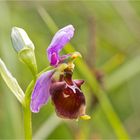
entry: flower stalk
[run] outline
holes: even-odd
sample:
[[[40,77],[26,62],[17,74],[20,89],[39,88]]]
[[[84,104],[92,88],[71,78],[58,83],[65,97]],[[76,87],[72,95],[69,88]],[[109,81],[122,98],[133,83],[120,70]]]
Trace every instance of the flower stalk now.
[[[32,122],[31,118],[32,114],[31,116],[30,105],[30,101],[26,101],[26,105],[23,107],[24,121],[24,128],[25,140],[32,140]]]

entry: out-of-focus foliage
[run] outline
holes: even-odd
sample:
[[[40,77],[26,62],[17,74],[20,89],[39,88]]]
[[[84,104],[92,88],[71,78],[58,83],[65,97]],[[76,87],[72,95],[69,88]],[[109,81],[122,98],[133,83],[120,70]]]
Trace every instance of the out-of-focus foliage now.
[[[8,68],[17,79],[24,91],[32,78],[31,74],[27,67],[20,62],[12,46],[10,36],[11,28],[14,26],[22,27],[26,30],[31,40],[34,42],[37,62],[39,70],[40,71],[48,65],[46,54],[46,49],[50,42],[55,28],[51,22],[51,20],[60,28],[68,24],[73,24],[76,30],[74,37],[71,42],[75,50],[81,53],[85,62],[86,67],[90,68],[90,72],[93,76],[94,79],[96,76],[100,86],[106,95],[108,100],[111,102],[111,106],[114,110],[121,121],[121,124],[127,132],[131,138],[140,138],[140,111],[139,106],[140,92],[140,65],[139,67],[140,59],[140,50],[139,46],[140,42],[140,31],[139,27],[140,23],[140,2],[118,1],[119,2],[111,1],[106,2],[100,1],[41,1],[43,2],[35,1],[19,1],[7,2],[1,1],[0,4],[0,56],[4,61]],[[54,108],[50,101],[47,106],[43,107],[40,113],[36,114],[33,114],[33,129],[34,137],[36,138],[40,137],[48,139],[92,139],[117,138],[115,131],[101,108],[100,101],[94,97],[99,94],[93,92],[95,85],[89,81],[86,81],[82,88],[87,100],[87,113],[93,117],[88,121],[79,120],[78,122],[74,121],[64,121],[57,118],[54,114]],[[23,120],[21,107],[17,101],[13,96],[1,78],[0,79],[0,139],[9,138],[23,138]],[[80,71],[76,68],[74,77],[79,78],[83,78],[89,75],[85,73],[85,76],[79,72],[86,69],[84,65]],[[47,11],[51,19],[50,19],[46,18],[43,10]],[[65,51],[69,51],[69,46],[67,46]],[[50,22],[51,27],[48,26],[47,22]]]

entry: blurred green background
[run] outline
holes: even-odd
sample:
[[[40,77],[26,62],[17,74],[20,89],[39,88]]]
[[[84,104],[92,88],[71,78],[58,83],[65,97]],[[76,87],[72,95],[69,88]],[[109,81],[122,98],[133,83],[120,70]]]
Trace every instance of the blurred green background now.
[[[32,76],[28,68],[19,61],[16,53],[12,47],[10,36],[11,28],[14,26],[24,28],[35,45],[35,50],[38,67],[40,71],[49,65],[46,55],[46,49],[50,42],[57,28],[61,28],[71,23],[75,28],[75,34],[71,42],[74,49],[82,54],[82,59],[77,60],[74,78],[82,78],[86,81],[82,88],[86,97],[87,105],[87,114],[91,115],[91,120],[87,121],[80,120],[78,121],[69,121],[60,119],[56,117],[51,101],[49,101],[48,105],[44,106],[38,114],[33,114],[33,133],[35,139],[107,139],[123,139],[125,132],[131,139],[140,138],[140,66],[140,2],[136,1],[86,1],[81,1],[10,1],[0,1],[0,56],[3,60],[11,72],[17,79],[24,91],[32,78]],[[3,81],[3,80],[0,76],[0,139],[21,139],[24,137],[23,128],[23,116],[21,106]],[[69,45],[65,48],[65,52],[69,52],[73,51],[72,47]]]

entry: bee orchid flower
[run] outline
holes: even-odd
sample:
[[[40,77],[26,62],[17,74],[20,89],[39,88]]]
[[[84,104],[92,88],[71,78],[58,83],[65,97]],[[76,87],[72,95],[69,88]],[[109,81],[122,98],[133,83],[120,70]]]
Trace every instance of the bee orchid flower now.
[[[80,54],[76,52],[72,54],[69,54],[61,56],[60,57],[59,53],[63,48],[70,40],[73,37],[74,33],[74,28],[71,24],[67,26],[59,30],[54,36],[47,50],[48,59],[50,63],[50,65],[54,66],[54,69],[47,71],[40,75],[35,84],[33,92],[32,91],[31,102],[30,106],[32,112],[37,113],[41,110],[39,109],[48,102],[48,101],[50,97],[55,108],[56,113],[59,117],[67,119],[76,119],[80,117],[85,119],[89,119],[91,117],[85,114],[86,104],[85,97],[82,91],[81,90],[81,85],[85,82],[82,80],[73,80],[72,77],[73,72],[74,68],[73,59],[74,59]],[[70,57],[69,61],[63,61]]]

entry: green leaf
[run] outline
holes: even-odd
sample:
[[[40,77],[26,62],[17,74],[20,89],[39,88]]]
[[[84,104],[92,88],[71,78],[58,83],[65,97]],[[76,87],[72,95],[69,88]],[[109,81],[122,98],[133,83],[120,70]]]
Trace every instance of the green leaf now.
[[[13,93],[19,101],[19,102],[23,104],[24,98],[24,93],[22,89],[20,87],[17,81],[12,75],[7,68],[2,60],[0,58],[0,73],[5,82],[9,88]]]

